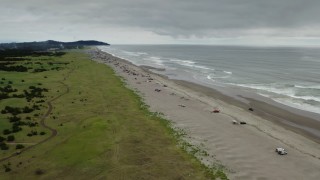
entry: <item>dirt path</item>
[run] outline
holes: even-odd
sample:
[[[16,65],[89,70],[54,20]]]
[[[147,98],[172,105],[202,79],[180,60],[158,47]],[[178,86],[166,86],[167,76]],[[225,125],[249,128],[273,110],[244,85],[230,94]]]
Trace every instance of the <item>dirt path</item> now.
[[[57,130],[51,127],[46,124],[45,119],[49,116],[53,109],[52,102],[60,98],[64,95],[69,93],[70,89],[68,85],[63,82],[64,81],[65,81],[74,70],[73,68],[63,79],[63,81],[59,81],[64,87],[65,85],[66,90],[65,92],[55,97],[47,102],[48,108],[47,112],[41,117],[40,121],[40,125],[45,128],[51,131],[51,135],[45,139],[44,139],[41,141],[18,151],[11,155],[7,157],[0,159],[0,162],[3,162],[14,157],[19,155],[24,152],[34,147],[46,142],[51,139],[57,135]],[[22,144],[24,143],[19,143]]]

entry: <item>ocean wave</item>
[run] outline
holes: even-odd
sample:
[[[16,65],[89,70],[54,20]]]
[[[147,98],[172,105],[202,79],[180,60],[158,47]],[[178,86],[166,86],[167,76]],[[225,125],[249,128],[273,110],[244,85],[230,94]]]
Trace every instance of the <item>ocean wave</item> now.
[[[311,100],[300,99],[288,97],[288,98],[283,97],[281,98],[277,98],[269,94],[263,93],[257,93],[260,95],[271,99],[281,104],[289,106],[295,108],[303,110],[320,114],[320,102]]]
[[[169,61],[174,62],[178,63],[176,64],[184,65],[189,64],[187,65],[194,64],[195,64],[195,62],[190,60],[183,60],[174,58],[170,58],[172,59],[169,59]]]
[[[306,86],[298,85],[294,85],[294,87],[304,89],[315,89],[320,90],[320,85],[304,85]]]
[[[295,101],[291,99],[279,98],[273,98],[273,100],[281,104],[282,104],[295,108],[307,111],[312,112],[319,114],[320,114],[320,107],[318,106],[311,105],[306,103],[302,102]]]
[[[210,68],[209,68],[205,66],[197,65],[193,65],[195,66],[191,66],[199,69],[210,70],[215,70]]]
[[[144,52],[136,52],[137,54],[142,55],[148,55],[148,53]]]
[[[214,79],[210,76],[212,75],[207,75],[207,79],[212,80]]]
[[[300,99],[308,101],[313,101],[320,102],[320,97],[310,96],[299,96],[293,95],[295,96],[290,96],[297,99]]]
[[[172,58],[168,60],[175,63],[176,63],[176,64],[188,67],[201,69],[208,70],[214,70],[214,69],[204,66],[200,65],[196,65],[196,62],[189,60],[184,60]]]
[[[154,63],[157,65],[164,65],[164,61],[162,57],[152,56],[144,58],[143,57],[144,60],[149,62],[149,64],[151,60],[151,64]]]
[[[135,52],[125,51],[121,51],[124,53],[130,56],[133,56],[138,57],[142,55],[147,55],[147,53],[143,52]]]
[[[267,85],[269,86],[258,84],[232,84],[234,85],[243,87],[248,88],[265,91],[273,93],[290,97],[295,99],[299,99],[307,101],[315,101],[320,102],[320,97],[316,96],[308,95],[309,96],[303,95],[299,95],[299,94],[295,88],[280,88],[276,86],[278,85]],[[292,87],[294,87],[293,85]]]
[[[225,76],[218,76],[215,74],[209,74],[208,76],[207,74],[207,79],[211,80],[214,79],[223,79],[231,77],[229,75]]]
[[[234,74],[230,71],[223,71],[224,73],[229,74]]]

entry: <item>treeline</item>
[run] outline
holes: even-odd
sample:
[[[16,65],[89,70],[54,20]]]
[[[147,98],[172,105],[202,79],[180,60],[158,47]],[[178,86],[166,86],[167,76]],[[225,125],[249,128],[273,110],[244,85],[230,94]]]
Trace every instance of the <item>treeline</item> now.
[[[23,49],[7,49],[5,50],[0,50],[0,71],[15,72],[27,72],[29,68],[20,64],[18,64],[18,62],[23,61],[30,61],[25,63],[24,64],[30,63],[31,59],[32,58],[27,58],[29,57],[53,56],[59,57],[65,55],[65,52],[57,51],[35,51]],[[41,68],[37,68],[32,72],[40,72],[47,71],[47,69]]]
[[[0,44],[0,50],[3,49],[3,50],[8,49],[19,49],[41,51],[45,51],[49,49],[59,49],[59,50],[63,49],[67,49],[82,48],[85,46],[95,46],[104,45],[108,45],[110,44],[98,41],[91,40],[85,41],[65,42],[54,41],[52,40],[47,40],[49,41],[37,42],[33,42],[13,43],[8,43]]]
[[[24,66],[20,65],[11,65],[16,63],[7,62],[5,63],[0,63],[0,71],[18,72],[27,72],[28,70],[28,68]]]
[[[53,56],[57,57],[65,55],[65,52],[57,51],[40,51],[40,49],[33,50],[27,49],[4,49],[0,50],[0,61],[17,61],[32,60],[29,58],[24,58],[22,57],[30,56],[34,57],[45,56]],[[1,47],[1,43],[0,45]]]

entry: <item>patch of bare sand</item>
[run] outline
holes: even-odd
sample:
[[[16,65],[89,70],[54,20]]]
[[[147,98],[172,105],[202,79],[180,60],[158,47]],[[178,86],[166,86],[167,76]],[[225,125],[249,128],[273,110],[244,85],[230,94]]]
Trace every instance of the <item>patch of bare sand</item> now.
[[[138,91],[148,105],[150,105],[151,110],[157,112],[162,112],[166,118],[172,121],[176,127],[181,128],[187,131],[187,140],[196,146],[200,146],[209,153],[209,156],[202,157],[202,162],[208,165],[218,163],[222,164],[228,169],[227,173],[229,178],[234,179],[300,179],[320,179],[320,145],[304,137],[238,107],[232,105],[232,101],[228,102],[222,101],[192,90],[160,76],[148,72],[125,61],[97,50],[93,57],[101,62],[105,63],[112,67],[118,75],[124,78],[130,88]],[[289,154],[285,156],[280,156],[274,152],[276,147],[282,147],[288,150]],[[233,125],[232,120],[248,122],[246,125]],[[216,113],[210,112],[215,108],[219,108],[222,112]]]

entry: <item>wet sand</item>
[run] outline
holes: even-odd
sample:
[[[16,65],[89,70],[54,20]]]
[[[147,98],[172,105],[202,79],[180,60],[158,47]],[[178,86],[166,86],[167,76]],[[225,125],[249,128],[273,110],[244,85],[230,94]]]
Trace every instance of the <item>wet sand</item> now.
[[[320,127],[316,124],[312,124],[313,120],[302,116],[298,116],[290,112],[253,99],[248,99],[251,104],[245,104],[212,89],[183,81],[173,81],[148,71],[148,67],[138,67],[128,62],[98,50],[92,50],[90,53],[94,60],[108,65],[113,68],[117,75],[122,76],[128,87],[136,91],[150,107],[151,111],[163,113],[166,118],[173,122],[174,126],[183,129],[187,132],[186,140],[195,145],[200,147],[208,152],[209,156],[203,157],[200,160],[206,165],[217,164],[225,166],[228,176],[232,179],[319,179],[320,175],[320,147],[318,139],[310,134],[298,130],[284,123],[288,118],[293,121],[303,117],[307,120],[303,123],[312,123],[307,125],[316,128]],[[288,151],[288,155],[282,156],[278,155],[274,151],[276,147],[283,147]],[[242,121],[248,123],[244,125],[238,124],[234,126],[233,121],[239,122]],[[212,113],[212,109],[219,109],[221,113]],[[254,111],[248,111],[249,106],[254,108]]]
[[[320,133],[319,135],[320,127],[320,122],[315,119],[317,116],[306,117],[306,116],[295,113],[285,109],[284,105],[278,104],[279,107],[273,105],[277,102],[271,103],[270,99],[270,104],[266,102],[260,101],[254,98],[242,97],[248,101],[248,103],[244,103],[231,97],[225,95],[218,91],[208,87],[203,86],[193,83],[179,80],[175,80],[176,83],[183,86],[202,93],[204,94],[229,103],[230,104],[240,107],[245,110],[248,110],[249,108],[253,108],[253,111],[249,113],[251,113],[273,122],[278,124],[285,128],[300,134],[320,144]],[[299,112],[302,110],[295,110]],[[314,132],[312,131],[314,128]]]

